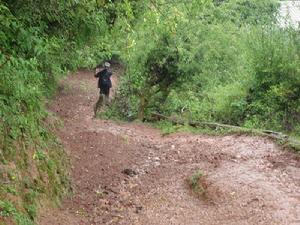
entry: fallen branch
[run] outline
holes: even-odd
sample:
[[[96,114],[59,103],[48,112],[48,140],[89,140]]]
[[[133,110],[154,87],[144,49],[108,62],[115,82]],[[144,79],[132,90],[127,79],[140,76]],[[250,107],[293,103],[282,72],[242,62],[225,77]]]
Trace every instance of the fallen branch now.
[[[0,181],[0,184],[4,185],[8,185],[12,183],[9,181]]]
[[[251,133],[263,136],[269,137],[276,140],[280,141],[282,144],[286,144],[289,145],[297,150],[300,150],[300,142],[296,140],[291,138],[287,135],[283,134],[284,133],[269,130],[265,130],[253,129],[237,126],[231,125],[212,122],[200,121],[187,121],[177,118],[165,116],[165,115],[157,113],[151,113],[152,117],[152,119],[157,121],[160,120],[166,120],[173,123],[173,124],[184,125],[186,124],[193,127],[207,127],[216,129],[217,128],[224,128],[237,131]]]

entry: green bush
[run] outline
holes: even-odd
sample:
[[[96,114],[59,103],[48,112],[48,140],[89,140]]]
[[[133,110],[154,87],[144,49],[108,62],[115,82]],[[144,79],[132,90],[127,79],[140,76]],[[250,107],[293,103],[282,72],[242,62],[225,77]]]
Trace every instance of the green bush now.
[[[0,183],[4,182],[4,187],[0,189],[0,217],[7,216],[11,217],[15,223],[21,225],[32,224],[37,214],[38,205],[41,198],[46,198],[57,203],[66,193],[69,189],[70,182],[68,176],[68,160],[61,146],[57,141],[52,131],[51,125],[47,121],[48,114],[45,105],[45,99],[51,97],[57,89],[57,81],[71,70],[75,70],[80,67],[94,67],[101,59],[110,57],[110,48],[108,44],[109,26],[106,21],[105,7],[99,7],[96,1],[74,1],[53,0],[39,1],[24,0],[10,1],[0,1],[0,119],[0,165],[1,171]],[[11,195],[14,195],[14,201],[11,201]]]
[[[164,1],[148,4],[151,9],[140,15],[139,20],[131,27],[125,42],[117,42],[123,48],[122,57],[127,66],[126,74],[122,79],[121,88],[114,104],[119,105],[127,101],[127,105],[120,110],[116,106],[113,110],[121,116],[142,119],[149,118],[151,112],[156,111],[169,115],[176,114],[187,119],[213,121],[242,126],[296,132],[300,123],[299,96],[299,48],[300,44],[299,31],[289,28],[280,28],[277,24],[277,18],[279,2],[274,0],[264,1],[230,0],[232,1],[191,1],[185,4],[178,2],[163,3]],[[124,28],[124,20],[116,25]]]
[[[299,57],[300,53],[299,49],[300,45],[299,33],[296,31],[273,28],[268,30],[262,29],[253,31],[256,41],[249,40],[250,48],[253,52],[253,62],[255,71],[254,75],[254,79],[247,96],[247,115],[250,121],[254,118],[258,120],[262,127],[270,128],[275,128],[281,130],[293,131],[298,125],[300,121],[300,110],[299,106],[300,100],[300,59]]]

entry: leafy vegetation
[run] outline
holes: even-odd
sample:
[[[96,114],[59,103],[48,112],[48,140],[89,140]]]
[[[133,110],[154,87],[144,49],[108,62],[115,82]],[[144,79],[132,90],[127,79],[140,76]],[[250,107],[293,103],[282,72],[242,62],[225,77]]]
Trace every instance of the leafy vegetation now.
[[[192,191],[197,195],[195,196],[201,197],[205,197],[206,192],[205,188],[204,176],[203,172],[200,170],[196,170],[191,176],[187,178],[187,182]]]
[[[282,28],[277,25],[277,17],[279,2],[274,0],[262,1],[233,0],[221,1],[189,1],[185,3],[180,1],[162,1],[149,1],[148,5],[151,10],[145,10],[139,17],[132,26],[126,27],[129,31],[123,33],[124,37],[118,42],[117,47],[120,51],[121,57],[127,66],[127,71],[112,110],[117,116],[130,119],[138,118],[144,120],[151,116],[151,112],[155,111],[168,115],[178,115],[189,120],[200,121],[212,121],[254,128],[270,129],[295,133],[299,133],[300,112],[299,83],[300,76],[299,49],[300,44],[299,31],[292,28]],[[124,18],[115,27],[122,27],[125,31]]]
[[[18,224],[33,224],[36,217],[40,203],[46,199],[58,203],[61,197],[69,191],[68,160],[62,148],[53,133],[55,125],[50,122],[48,113],[45,108],[45,99],[51,97],[55,92],[58,79],[69,71],[82,67],[90,67],[95,65],[102,59],[111,55],[107,45],[110,24],[107,23],[108,13],[106,4],[101,5],[94,1],[77,1],[73,0],[39,1],[26,0],[14,1],[9,0],[0,2],[0,151],[0,221]]]

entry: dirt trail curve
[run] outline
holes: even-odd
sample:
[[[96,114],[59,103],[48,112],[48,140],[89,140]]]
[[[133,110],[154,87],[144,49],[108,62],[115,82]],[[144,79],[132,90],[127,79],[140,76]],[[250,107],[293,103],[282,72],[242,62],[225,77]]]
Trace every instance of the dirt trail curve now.
[[[247,225],[277,225],[300,225],[300,159],[296,154],[282,150],[271,141],[260,137],[251,137],[234,135],[219,137],[181,133],[162,137],[159,131],[142,124],[119,123],[93,119],[92,107],[97,97],[96,81],[90,71],[80,71],[62,82],[59,94],[50,106],[50,110],[57,114],[64,122],[64,126],[58,133],[71,158],[72,166],[72,177],[74,185],[74,196],[63,203],[61,209],[53,210],[44,210],[38,221],[39,225],[70,225],[113,224],[136,225]],[[185,179],[199,169],[204,170],[207,187],[207,199],[197,199],[188,188]],[[122,173],[123,169],[128,169],[127,173]]]

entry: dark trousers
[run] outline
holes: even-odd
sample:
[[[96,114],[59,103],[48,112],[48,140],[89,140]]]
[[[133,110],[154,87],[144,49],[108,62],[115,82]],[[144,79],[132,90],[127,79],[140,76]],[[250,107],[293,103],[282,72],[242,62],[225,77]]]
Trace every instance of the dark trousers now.
[[[94,116],[96,117],[97,112],[99,108],[100,108],[104,105],[108,105],[109,103],[109,97],[110,87],[108,86],[103,86],[105,87],[100,87],[100,93],[99,98],[94,108]]]

